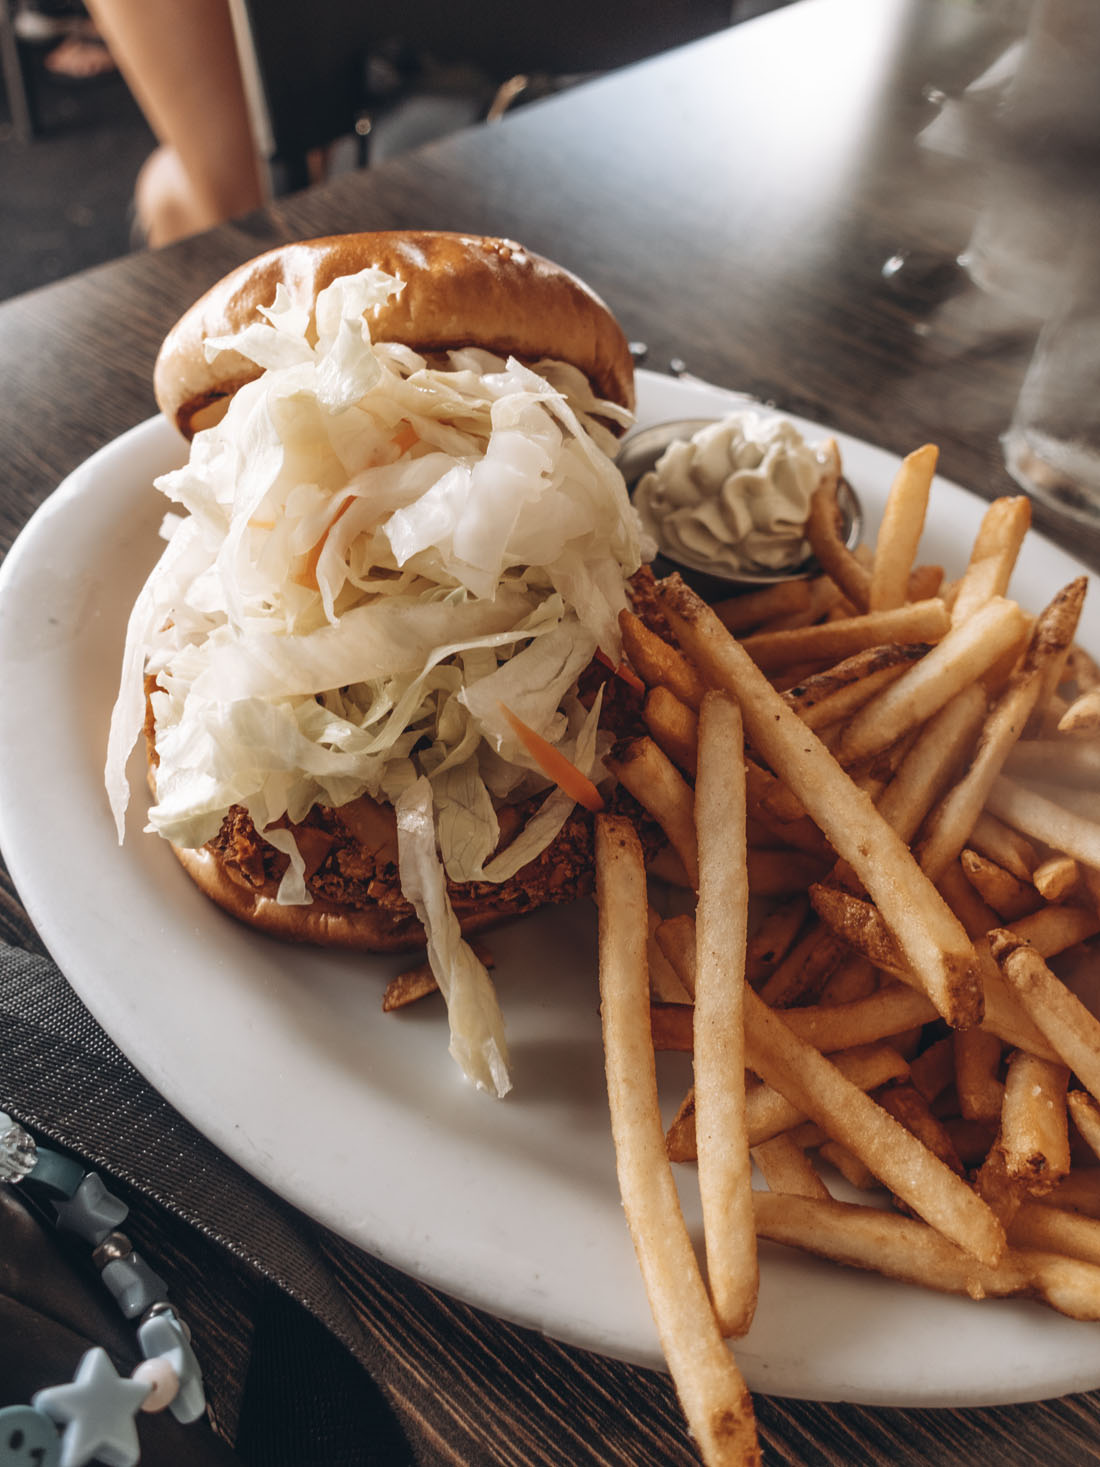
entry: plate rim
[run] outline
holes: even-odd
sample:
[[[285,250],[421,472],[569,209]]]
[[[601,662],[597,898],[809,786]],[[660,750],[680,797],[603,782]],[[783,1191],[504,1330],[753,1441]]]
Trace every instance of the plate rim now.
[[[941,1390],[933,1397],[919,1392],[900,1398],[895,1390],[880,1391],[866,1384],[847,1385],[837,1381],[831,1389],[786,1389],[767,1361],[756,1357],[751,1336],[736,1351],[753,1389],[820,1400],[846,1399],[881,1405],[958,1405],[999,1404],[1047,1397],[1100,1384],[1100,1350],[1091,1368],[1072,1378],[1064,1375],[1029,1390],[1018,1381],[1001,1394],[993,1387],[975,1392],[962,1386],[955,1394]],[[39,535],[50,533],[50,521],[86,493],[104,466],[135,451],[154,453],[174,443],[182,453],[182,442],[162,418],[149,418],[101,448],[73,472],[32,515],[0,566],[0,652],[4,648],[10,586],[23,571],[22,563]],[[0,844],[31,919],[49,947],[69,952],[82,934],[67,931],[39,892],[12,837],[11,822],[0,798]],[[352,1237],[351,1241],[436,1288],[463,1299],[499,1317],[529,1327],[544,1328],[536,1294],[512,1308],[466,1283],[457,1287],[406,1257],[394,1257],[391,1250],[371,1248],[362,1238]],[[639,372],[639,397],[642,407],[655,392],[670,403],[741,402],[741,396],[710,385],[658,377],[652,373]],[[63,961],[60,965],[73,987],[130,1059],[146,1074],[140,1055],[135,1056],[133,1039],[115,1010],[100,991],[90,992],[85,973],[74,979]],[[589,1327],[572,1332],[559,1322],[552,1335],[565,1342],[661,1368],[660,1354],[650,1345],[638,1350],[625,1350],[600,1341]],[[225,1131],[210,1138],[273,1189],[287,1196],[286,1186],[256,1170],[254,1158],[242,1159],[241,1149]],[[899,456],[839,433],[838,442],[856,444],[884,463],[896,465]],[[1079,564],[1061,548],[1033,532],[1032,539],[1074,565]],[[205,1135],[211,1133],[174,1094],[168,1097]],[[940,484],[983,504],[979,496],[940,479]],[[827,431],[793,414],[784,414],[800,425],[821,433]],[[346,1235],[346,1228],[325,1215],[318,1219]],[[874,525],[878,502],[869,505],[869,523]],[[303,1198],[290,1194],[289,1201],[302,1208]],[[1009,1303],[1009,1310],[1039,1308]],[[1072,1322],[1056,1319],[1056,1325],[1072,1328]],[[160,1075],[150,1081],[163,1089]],[[665,416],[680,415],[674,406]],[[982,1308],[996,1311],[1000,1302]],[[925,1296],[943,1302],[941,1295]],[[449,1063],[441,1053],[439,1064]]]

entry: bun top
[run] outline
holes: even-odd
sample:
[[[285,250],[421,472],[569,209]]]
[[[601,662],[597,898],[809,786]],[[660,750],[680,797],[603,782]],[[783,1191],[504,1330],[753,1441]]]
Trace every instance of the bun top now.
[[[273,304],[278,284],[285,286],[294,304],[311,311],[318,293],[335,279],[374,266],[403,281],[405,289],[376,311],[369,324],[372,340],[402,343],[425,355],[474,346],[531,363],[545,357],[567,362],[584,373],[598,396],[634,408],[633,365],[626,337],[605,304],[576,276],[509,240],[430,231],[396,231],[342,235],[287,245],[268,252],[232,271],[195,303],[174,326],[161,347],[153,376],[158,406],[186,437],[220,418],[231,395],[260,374],[260,368],[236,352],[221,352],[209,363],[202,348],[206,338],[234,333],[260,319],[260,308]]]

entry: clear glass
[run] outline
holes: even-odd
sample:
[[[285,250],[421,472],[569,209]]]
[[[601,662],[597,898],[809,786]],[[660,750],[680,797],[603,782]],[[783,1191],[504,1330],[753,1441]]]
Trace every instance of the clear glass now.
[[[1080,521],[1100,524],[1100,233],[1100,211],[1093,209],[1083,223],[1056,308],[1042,326],[1009,427],[1002,440],[1007,468],[1019,485],[1039,500]]]

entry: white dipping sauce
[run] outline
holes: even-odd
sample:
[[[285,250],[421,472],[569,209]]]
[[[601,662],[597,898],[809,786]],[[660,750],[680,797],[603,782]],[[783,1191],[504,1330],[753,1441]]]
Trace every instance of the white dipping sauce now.
[[[790,421],[750,409],[734,413],[697,431],[691,439],[672,442],[654,467],[640,479],[633,497],[644,527],[669,557],[703,571],[776,571],[797,567],[810,553],[804,534],[811,498],[824,468],[821,459]]]

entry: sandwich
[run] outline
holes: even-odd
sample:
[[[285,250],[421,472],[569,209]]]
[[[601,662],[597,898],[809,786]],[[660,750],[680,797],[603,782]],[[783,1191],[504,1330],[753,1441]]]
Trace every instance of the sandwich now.
[[[164,341],[153,376],[159,408],[191,443],[188,463],[156,481],[173,506],[162,530],[168,544],[132,609],[105,773],[120,840],[128,801],[126,762],[144,730],[152,798],[146,829],[168,840],[191,878],[232,916],[276,937],[383,952],[424,945],[450,1015],[452,1053],[475,1082],[502,1095],[509,1085],[502,1023],[488,974],[466,939],[473,931],[591,889],[591,817],[609,795],[602,757],[632,715],[629,686],[621,676],[618,619],[643,556],[638,523],[611,455],[633,409],[633,366],[626,338],[604,303],[572,274],[509,241],[412,230],[335,237],[279,247],[231,272],[186,312]]]

